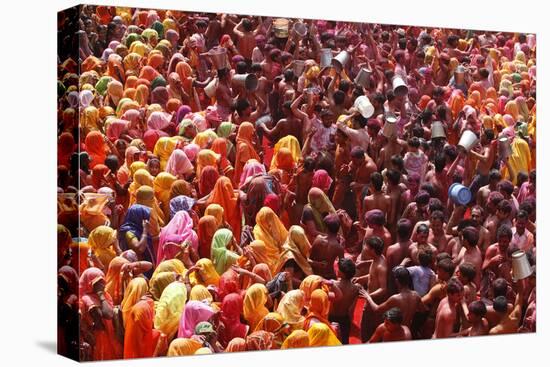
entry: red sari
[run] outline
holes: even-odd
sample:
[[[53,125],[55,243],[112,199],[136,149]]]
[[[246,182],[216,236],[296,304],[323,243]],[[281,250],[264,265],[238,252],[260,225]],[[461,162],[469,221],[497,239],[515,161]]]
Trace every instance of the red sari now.
[[[148,298],[141,300],[134,305],[130,312],[129,317],[126,321],[124,344],[124,359],[137,358],[144,358],[153,357],[154,351],[160,335],[160,331],[153,329],[154,310],[153,300]]]
[[[221,309],[222,313],[221,320],[224,325],[224,329],[220,332],[219,339],[222,346],[226,347],[233,338],[242,338],[244,339],[248,331],[248,326],[240,322],[240,315],[243,308],[243,300],[242,296],[236,293],[230,293],[223,298]]]

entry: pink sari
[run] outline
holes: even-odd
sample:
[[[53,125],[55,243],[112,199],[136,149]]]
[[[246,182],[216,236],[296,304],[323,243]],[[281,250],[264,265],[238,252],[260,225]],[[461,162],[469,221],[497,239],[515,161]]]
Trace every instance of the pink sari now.
[[[175,246],[170,244],[172,242],[178,245],[185,241],[189,241],[192,248],[196,251],[198,251],[198,237],[193,228],[193,220],[186,211],[178,211],[166,226],[161,230],[157,254],[157,266],[163,261],[174,258],[181,249],[179,246]]]
[[[178,338],[189,338],[195,334],[195,328],[197,324],[201,322],[206,321],[215,313],[213,309],[208,305],[200,301],[192,301],[194,300],[188,302],[185,306],[183,313],[180,319],[179,327],[178,332]]]

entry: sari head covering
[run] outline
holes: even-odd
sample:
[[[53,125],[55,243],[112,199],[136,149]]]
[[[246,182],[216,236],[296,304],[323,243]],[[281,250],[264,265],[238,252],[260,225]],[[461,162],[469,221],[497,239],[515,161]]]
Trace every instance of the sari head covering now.
[[[139,79],[145,79],[151,83],[154,79],[160,75],[160,73],[152,67],[147,65],[141,68],[139,76]]]
[[[219,125],[216,131],[218,136],[219,137],[224,138],[228,138],[232,134],[235,129],[235,125],[233,123],[226,121],[224,121]]]
[[[190,197],[191,195],[192,197],[193,188],[192,184],[182,179],[175,180],[172,184],[170,192],[170,196],[172,199],[176,197],[181,195]]]
[[[319,289],[326,290],[326,286],[323,285],[323,280],[325,279],[320,276],[312,274],[306,277],[301,283],[299,289],[304,292],[305,302],[305,307],[308,308],[310,304],[312,294],[315,290]]]
[[[127,72],[130,71],[136,75],[140,67],[141,57],[139,54],[135,53],[130,53],[123,58],[123,63],[125,68]],[[128,79],[125,81],[128,82]],[[136,79],[137,81],[137,76]]]
[[[224,351],[225,353],[234,352],[242,352],[247,350],[246,340],[241,337],[237,337],[232,339],[231,339]]]
[[[213,297],[206,287],[200,284],[199,284],[192,287],[189,298],[190,301],[200,301],[204,303],[211,304],[213,301]]]
[[[280,147],[277,152],[274,156],[274,162],[271,167],[271,170],[276,169],[281,169],[287,171],[291,170],[295,167],[295,163],[292,156],[291,150],[285,147]]]
[[[154,111],[148,116],[147,125],[148,128],[154,130],[161,130],[165,129],[170,126],[172,115],[168,113],[160,111]]]
[[[175,149],[177,145],[181,138],[175,137],[161,137],[155,144],[153,152],[154,156],[155,155],[159,158],[161,166],[161,170],[165,170],[168,160]]]
[[[220,176],[216,168],[211,166],[207,166],[202,169],[199,179],[199,197],[203,197],[210,193],[213,189]]]
[[[165,334],[170,341],[177,333],[180,319],[184,309],[185,304],[187,300],[187,295],[186,286],[181,282],[173,282],[166,286],[156,306],[155,312],[154,327]]]
[[[68,132],[65,132],[59,135],[58,142],[58,165],[63,165],[69,168],[70,164],[70,159],[71,155],[75,152],[76,147],[74,138],[72,134]]]
[[[184,275],[186,271],[185,267],[182,261],[178,259],[170,259],[162,262],[157,266],[154,273],[153,272],[153,277],[154,277],[158,274],[164,272],[174,272],[180,275]]]
[[[289,169],[290,162],[288,158],[289,152],[295,165],[302,157],[302,154],[299,142],[296,137],[289,135],[282,138],[275,144],[274,149],[273,157],[271,163],[270,170],[279,168],[284,170]],[[282,148],[286,148],[281,153],[281,157],[278,156]]]
[[[123,299],[124,294],[124,290],[126,286],[122,281],[121,272],[122,266],[125,264],[130,263],[130,261],[121,256],[117,256],[109,263],[107,268],[105,292],[109,294],[112,299],[114,304],[117,305],[121,303]]]
[[[191,108],[187,105],[181,105],[178,109],[176,115],[176,123],[181,123],[182,121],[186,116],[188,114],[191,112]]]
[[[269,312],[265,305],[267,301],[268,291],[264,284],[256,283],[249,287],[246,292],[243,304],[243,315],[245,319],[248,323],[251,330],[255,330],[258,324]]]
[[[128,189],[129,195],[130,193],[130,198],[129,205],[133,205],[136,201],[136,197],[137,191],[141,186],[146,186],[153,187],[154,183],[154,177],[144,168],[139,168],[133,175],[133,181],[130,185]],[[133,166],[136,162],[131,165]]]
[[[102,225],[95,228],[89,235],[88,240],[88,244],[94,253],[98,258],[106,269],[108,267],[111,261],[116,255],[116,253],[113,248],[114,243],[117,237],[117,232],[110,227]]]
[[[270,208],[264,207],[256,214],[256,224],[253,229],[254,239],[263,241],[266,246],[267,264],[269,266],[271,273],[275,273],[278,260],[281,253],[282,247],[288,236],[288,232],[276,213]]]
[[[180,195],[170,199],[170,219],[174,218],[177,212],[184,211],[191,215],[193,213],[192,209],[196,201],[192,198],[184,195]]]
[[[214,264],[216,270],[218,274],[222,274],[229,269],[235,263],[240,256],[226,247],[234,240],[233,234],[230,230],[225,228],[222,228],[217,230],[212,239],[211,252],[211,258]]]
[[[210,348],[206,347],[201,347],[203,348],[200,348],[193,354],[198,355],[213,354],[212,350]]]
[[[198,152],[197,159],[197,163],[196,172],[198,177],[200,177],[202,171],[205,167],[209,166],[213,167],[217,169],[218,167],[218,162],[220,159],[220,155],[209,149],[203,149]]]
[[[103,272],[99,269],[94,267],[90,267],[84,271],[81,275],[79,279],[79,293],[81,298],[86,295],[90,295],[96,297],[95,293],[93,289],[93,285],[99,280],[105,280],[105,276]]]
[[[515,100],[511,100],[506,103],[504,111],[505,113],[511,115],[514,120],[514,121],[518,121],[519,113],[519,109]]]
[[[166,111],[169,113],[176,113],[182,103],[179,99],[175,98],[171,98],[167,101],[166,106]]]
[[[194,355],[196,351],[202,347],[202,344],[196,340],[191,338],[176,338],[171,342],[167,352],[167,356],[179,356]]]
[[[303,330],[299,329],[295,330],[286,338],[281,347],[281,349],[285,349],[304,348],[310,346],[308,333]]]
[[[164,64],[164,56],[159,52],[157,51],[153,52],[153,51],[149,53],[148,57],[147,64],[157,70]]]
[[[326,226],[323,221],[324,217],[329,214],[335,214],[336,211],[330,200],[324,192],[320,189],[316,187],[312,187],[308,194],[308,205],[312,210],[316,226],[318,230],[322,232],[326,232]]]
[[[129,124],[129,122],[121,119],[110,118],[108,126],[106,132],[107,137],[112,141],[119,139],[121,134],[126,130]]]
[[[270,312],[265,316],[264,316],[258,324],[255,331],[259,331],[261,330],[269,332],[273,334],[273,349],[279,349],[283,342],[290,333],[288,326],[285,322],[283,317],[277,312]]]
[[[253,144],[253,138],[255,134],[255,129],[253,124],[249,122],[243,122],[239,127],[237,134],[236,140],[237,146],[236,152],[235,169],[235,177],[241,177],[242,172],[245,165],[250,159],[254,159],[260,162],[260,159],[257,153],[256,149]]]
[[[136,192],[136,203],[139,204],[147,206],[147,207],[157,209],[158,204],[155,199],[154,192],[153,188],[149,186],[145,185],[142,185]]]
[[[266,170],[264,165],[258,161],[254,159],[250,159],[244,166],[241,174],[239,183],[239,187],[242,187],[249,182],[254,176],[262,174],[266,174]]]
[[[241,233],[241,229],[242,215],[239,200],[239,195],[235,193],[230,179],[224,176],[223,176],[218,179],[210,196],[207,201],[207,204],[213,204],[213,203],[221,205],[224,209],[225,219],[231,227],[235,238],[240,239]]]
[[[198,238],[193,228],[193,221],[189,214],[185,211],[178,211],[166,226],[161,229],[157,255],[157,265],[161,262],[169,259],[173,259],[178,253],[182,251],[181,244],[186,242],[197,251],[198,245]]]
[[[170,210],[169,203],[170,205],[170,196],[172,184],[178,179],[176,177],[167,172],[161,172],[154,178],[154,182],[153,186],[155,191],[155,195],[163,209],[163,218],[169,218]]]
[[[99,110],[94,106],[89,106],[83,109],[81,120],[81,126],[88,129],[99,129],[99,124],[98,126],[99,118]]]
[[[241,258],[239,262],[241,266],[245,266],[250,257],[252,257],[256,264],[267,264],[268,260],[267,252],[265,243],[261,240],[254,240],[246,246],[248,253]]]
[[[122,97],[124,92],[124,88],[122,83],[117,80],[113,80],[108,83],[107,88],[107,94],[109,98],[109,99],[113,101],[114,105],[118,105],[118,103]]]
[[[207,258],[210,256],[212,239],[219,226],[219,225],[215,217],[211,215],[206,215],[201,217],[198,224],[199,249],[198,250],[199,256],[202,258]]]
[[[176,280],[176,273],[171,271],[161,272],[157,273],[151,278],[150,283],[150,292],[154,300],[157,301],[159,300],[165,288]]]
[[[67,285],[67,289],[66,290],[69,294],[74,295],[78,295],[78,287],[79,279],[78,274],[75,269],[70,266],[66,265],[59,268],[58,273],[58,277],[63,279]],[[241,303],[241,310],[242,308],[242,301]]]
[[[191,282],[192,287],[198,284],[206,286],[213,285],[217,287],[218,286],[220,277],[218,273],[217,273],[211,260],[207,258],[200,258],[195,265],[198,269],[198,271],[191,273],[189,277]]]
[[[121,309],[123,316],[123,320],[125,326],[127,321],[130,317],[130,313],[133,307],[147,292],[149,288],[147,282],[144,278],[140,277],[136,277],[131,280],[126,288],[124,292],[124,297],[121,304]]]
[[[228,154],[228,141],[224,138],[215,138],[212,145],[212,150],[216,153],[220,155],[220,161],[219,165],[221,170],[226,174],[232,169],[231,164],[227,158]]]
[[[89,106],[91,106],[90,105],[94,99],[94,95],[92,91],[90,90],[82,90],[79,94],[80,106],[81,108],[85,108]]]
[[[321,189],[323,192],[327,193],[330,188],[332,184],[333,180],[330,176],[326,170],[320,169],[316,170],[313,176],[312,183],[312,187],[316,187]]]
[[[316,319],[330,327],[330,323],[328,319],[330,308],[330,301],[327,294],[324,290],[320,289],[315,289],[311,294],[308,312],[304,321],[304,324],[306,328],[310,327],[309,323],[312,319]]]
[[[178,335],[177,333],[178,338],[189,338],[195,334],[195,328],[199,323],[204,321],[208,321],[215,312],[209,305],[200,301],[189,301],[186,305],[180,320],[179,324]]]
[[[330,327],[324,323],[316,323],[308,329],[309,343],[310,347],[329,346],[337,346],[342,344],[338,339]]]
[[[274,337],[273,333],[262,330],[258,330],[260,331],[255,331],[246,337],[246,341],[247,351],[252,351],[267,350],[272,349],[272,346]]]
[[[57,235],[58,257],[58,268],[62,264],[66,257],[69,253],[70,247],[73,241],[72,238],[71,233],[63,224],[58,224],[57,229]]]
[[[288,237],[282,248],[282,252],[280,256],[276,271],[276,273],[280,272],[287,261],[294,260],[306,276],[311,275],[313,272],[310,264],[307,262],[310,254],[311,246],[303,228],[297,224],[290,227]]]
[[[224,209],[221,205],[217,204],[209,204],[206,209],[204,214],[205,216],[210,215],[216,218],[216,220],[218,227],[222,225],[224,222]]]
[[[224,346],[229,344],[234,338],[245,338],[248,330],[247,325],[243,324],[240,319],[240,316],[243,309],[243,299],[241,295],[237,293],[231,293],[226,295],[223,299],[221,307],[221,320],[225,327],[219,335],[221,344]]]
[[[157,86],[152,90],[151,95],[151,103],[161,105],[164,109],[169,99],[169,94],[168,89],[164,86]],[[153,88],[153,84],[151,87]]]
[[[129,234],[133,235],[137,238],[141,238],[143,231],[143,221],[151,219],[151,208],[140,204],[135,204],[130,206],[127,212],[125,217],[124,222],[118,231],[120,236],[118,237],[126,240]],[[151,238],[148,238],[148,243],[151,244]],[[153,259],[152,253],[148,255],[150,255],[150,259]],[[125,240],[126,247],[128,247],[127,242]]]
[[[86,150],[90,157],[89,169],[93,167],[98,164],[103,164],[106,158],[106,154],[107,148],[105,144],[103,135],[98,131],[90,131],[86,136],[85,140]]]
[[[183,149],[187,156],[190,160],[191,162],[195,162],[197,155],[200,150],[200,147],[197,145],[192,143],[190,144],[185,145]]]
[[[135,100],[137,103],[139,107],[144,107],[148,104],[149,98],[149,88],[147,85],[141,84],[142,85],[137,85],[135,89],[136,89]]]
[[[465,100],[463,92],[459,89],[455,89],[452,93],[449,102],[449,107],[450,107],[453,120],[459,117],[458,116],[458,115],[463,108],[465,104]]]

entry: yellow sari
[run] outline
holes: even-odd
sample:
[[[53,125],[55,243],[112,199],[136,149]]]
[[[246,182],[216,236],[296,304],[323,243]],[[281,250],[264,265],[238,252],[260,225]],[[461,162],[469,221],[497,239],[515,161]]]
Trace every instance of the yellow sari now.
[[[310,254],[311,246],[303,228],[297,225],[290,226],[288,238],[282,248],[282,252],[277,265],[275,273],[280,272],[286,262],[292,259],[295,261],[302,270],[306,276],[312,274],[313,272],[308,260]]]
[[[303,330],[295,330],[286,338],[281,347],[281,349],[285,349],[304,348],[310,346],[309,337],[308,333]]]
[[[267,262],[266,263],[269,267],[272,274],[275,274],[282,247],[288,236],[288,232],[276,213],[270,207],[264,207],[256,214],[256,224],[253,229],[254,239],[263,241],[266,247]]]
[[[212,285],[217,286],[219,285],[220,275],[216,271],[214,265],[211,260],[206,258],[201,258],[195,265],[199,270],[190,274],[189,276],[190,282],[193,287],[199,284],[205,286]]]
[[[131,280],[126,288],[124,293],[124,297],[121,303],[121,308],[123,316],[123,322],[126,326],[126,321],[129,317],[133,306],[147,293],[149,287],[146,280],[142,277],[138,277]]]
[[[291,135],[282,138],[275,144],[274,148],[273,157],[271,162],[270,169],[271,170],[279,168],[277,164],[277,159],[280,148],[287,148],[290,152],[292,156],[294,163],[298,164],[298,161],[302,158],[302,154],[300,145],[298,139]]]
[[[259,323],[269,312],[265,305],[267,300],[268,291],[264,284],[256,283],[249,287],[246,292],[243,304],[243,316],[250,326],[250,330],[255,330]]]
[[[88,240],[88,244],[91,248],[94,253],[101,262],[106,270],[107,269],[112,259],[116,257],[116,253],[113,248],[114,243],[117,237],[117,232],[113,228],[103,225],[102,225],[95,228],[89,235]]]
[[[314,347],[325,346],[337,346],[342,344],[330,328],[330,327],[323,323],[316,323],[308,330],[309,342],[310,346]]]
[[[304,323],[304,317],[302,314],[302,310],[305,305],[305,299],[304,292],[298,289],[296,290],[292,290],[286,293],[281,300],[277,308],[277,312],[283,316],[284,321],[290,325],[292,330],[303,329]]]
[[[180,319],[184,309],[185,304],[187,300],[187,295],[186,286],[181,282],[172,282],[164,290],[156,306],[154,322],[154,328],[160,331],[166,335],[168,340],[170,340],[177,334]]]

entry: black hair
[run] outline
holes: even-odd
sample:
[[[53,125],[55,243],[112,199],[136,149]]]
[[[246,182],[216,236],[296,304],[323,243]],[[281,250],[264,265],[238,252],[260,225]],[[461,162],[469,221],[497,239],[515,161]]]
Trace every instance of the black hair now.
[[[236,74],[246,74],[248,67],[247,63],[244,61],[238,61],[235,66],[235,70]]]
[[[492,181],[494,180],[499,181],[502,179],[502,176],[499,170],[495,169],[491,169],[489,173],[489,180]]]
[[[336,90],[333,95],[333,98],[335,105],[342,105],[345,101],[345,93],[341,90]]]
[[[109,168],[111,172],[116,174],[117,171],[119,167],[119,161],[117,156],[112,154],[110,155],[108,155],[105,160],[105,165]]]
[[[380,104],[381,104],[385,103],[386,99],[385,95],[379,92],[375,92],[371,97],[372,101],[376,102]]]
[[[413,228],[412,222],[408,219],[404,218],[402,218],[398,220],[396,228],[397,235],[399,240],[404,241],[409,240],[411,236]]]
[[[413,148],[419,148],[420,146],[420,141],[418,137],[414,136],[408,140],[408,145]]]
[[[503,313],[507,312],[508,306],[508,302],[506,297],[504,296],[497,296],[493,301],[493,308],[496,312]]]
[[[355,264],[351,259],[347,258],[343,258],[338,261],[338,267],[339,271],[343,274],[346,279],[351,279],[355,276],[356,272],[356,268]]]
[[[439,210],[434,210],[436,211],[432,211],[430,215],[430,220],[439,220],[443,222],[445,218],[443,212]]]
[[[511,213],[512,209],[512,206],[509,200],[503,199],[503,200],[499,202],[497,206],[497,210],[504,212],[506,214],[507,214]]]
[[[366,245],[373,249],[374,251],[377,255],[381,255],[383,253],[384,247],[384,243],[382,239],[377,236],[373,236],[365,240]]]
[[[397,185],[400,183],[401,177],[401,173],[396,170],[390,169],[389,169],[386,174],[389,183],[390,183],[393,185]]]
[[[471,226],[467,226],[462,232],[463,241],[464,240],[468,243],[468,247],[475,247],[477,244],[479,240],[479,230]]]
[[[403,321],[403,315],[401,310],[397,307],[393,307],[384,313],[384,319],[389,321],[395,324],[401,324]]]
[[[431,250],[421,250],[418,254],[418,259],[421,266],[425,267],[429,267],[433,260],[433,254]]]
[[[500,226],[497,231],[497,240],[501,237],[506,237],[511,240],[512,238],[512,230],[509,225],[504,224]]]
[[[244,18],[242,22],[243,29],[247,32],[253,31],[252,30],[252,23],[248,18]]]
[[[307,156],[304,160],[303,165],[304,169],[309,172],[313,172],[315,168],[316,163],[314,158],[311,156]]]
[[[404,161],[403,156],[402,156],[398,154],[393,154],[395,155],[392,155],[390,160],[391,164],[395,166],[402,172],[404,169]]]
[[[453,278],[450,279],[447,284],[447,294],[456,294],[462,292],[464,288],[462,284],[458,279],[453,277]]]
[[[371,183],[376,191],[378,192],[382,190],[383,182],[383,176],[378,172],[374,172],[370,175],[370,179]]]
[[[347,80],[344,79],[340,81],[338,89],[346,93],[350,90],[351,87],[351,83]]]
[[[446,158],[444,154],[437,154],[434,159],[434,161],[435,171],[439,173],[443,171],[446,165]]]
[[[471,282],[475,279],[476,275],[476,269],[474,265],[470,263],[466,262],[463,263],[459,265],[459,270],[461,274],[467,281],[467,282]]]
[[[288,69],[284,71],[284,78],[285,82],[291,82],[293,81],[295,76],[293,71],[292,69]]]
[[[340,220],[337,214],[333,213],[329,214],[323,218],[323,222],[327,228],[328,232],[332,234],[337,234],[340,228]]]
[[[250,71],[253,72],[261,72],[263,70],[261,64],[259,63],[253,63],[250,68]]]
[[[455,270],[455,266],[450,258],[443,258],[437,262],[437,268],[442,270],[450,276],[452,276],[453,275]]]
[[[442,212],[446,209],[440,199],[433,197],[429,199],[428,208],[429,212],[431,213],[435,211],[439,211]]]
[[[503,278],[497,278],[492,282],[493,294],[494,298],[496,298],[500,296],[506,296],[508,289],[508,285],[507,281]]]
[[[527,211],[523,210],[519,210],[517,214],[516,219],[524,219],[528,220],[529,215]]]
[[[402,286],[411,288],[412,280],[411,276],[409,272],[406,267],[402,266],[397,266],[392,269],[392,273],[397,283]]]
[[[487,314],[487,309],[485,303],[481,301],[477,300],[472,302],[468,305],[468,310],[473,314],[479,317],[483,317]]]
[[[239,98],[235,103],[235,109],[239,115],[243,115],[242,114],[248,107],[250,107],[250,104],[248,100],[244,98]]]

